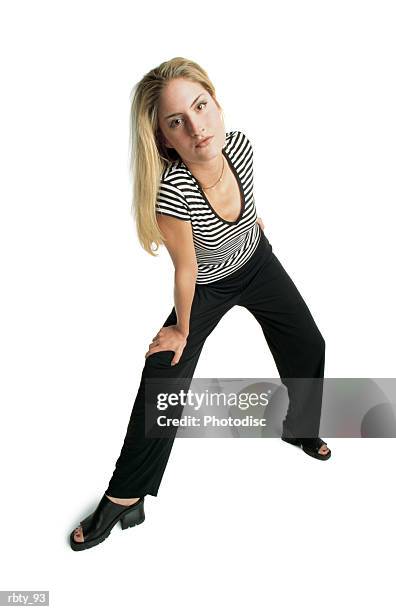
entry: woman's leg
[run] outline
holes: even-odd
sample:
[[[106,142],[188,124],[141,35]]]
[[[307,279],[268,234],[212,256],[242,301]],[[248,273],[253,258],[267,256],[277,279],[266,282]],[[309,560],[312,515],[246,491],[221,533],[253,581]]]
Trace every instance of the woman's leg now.
[[[320,418],[321,413],[325,359],[325,342],[304,300],[291,279],[275,255],[270,258],[245,288],[239,299],[238,304],[248,309],[259,322],[273,356],[282,381],[288,389],[289,401],[288,411],[283,424],[283,430],[296,437],[315,438],[319,436]],[[327,451],[323,447],[322,452]]]
[[[156,496],[173,446],[174,437],[158,438],[145,437],[145,412],[154,409],[146,404],[145,382],[155,378],[168,379],[172,392],[176,392],[177,388],[188,390],[201,352],[206,339],[216,326],[224,314],[234,305],[237,298],[231,291],[217,290],[207,285],[196,285],[194,297],[191,309],[189,333],[186,345],[179,361],[175,366],[170,366],[174,351],[161,351],[151,354],[145,361],[140,382],[121,451],[116,466],[105,493],[111,500],[130,505],[139,498],[148,495]],[[162,326],[176,325],[177,319],[174,307]],[[74,539],[79,542],[84,542],[82,528],[78,527],[74,533]],[[182,379],[179,384],[178,379]]]
[[[146,405],[145,384],[151,379],[168,379],[173,392],[179,386],[187,391],[194,374],[198,360],[206,339],[224,315],[235,303],[236,297],[231,293],[219,292],[207,285],[197,285],[191,309],[189,332],[186,344],[179,362],[173,366],[169,365],[174,355],[173,351],[160,351],[149,356],[145,361],[137,394],[132,411],[122,449],[106,491],[106,495],[118,498],[138,498],[148,494],[156,496],[175,438],[150,438],[145,436],[145,413],[152,407]],[[177,319],[174,307],[162,326],[176,325]],[[178,379],[182,379],[179,384]]]

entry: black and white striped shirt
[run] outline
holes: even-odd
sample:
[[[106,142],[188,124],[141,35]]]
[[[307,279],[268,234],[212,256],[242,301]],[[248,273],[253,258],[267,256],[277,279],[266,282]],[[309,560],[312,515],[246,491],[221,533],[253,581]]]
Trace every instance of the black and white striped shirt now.
[[[225,145],[222,151],[237,180],[241,195],[241,211],[236,221],[227,221],[220,217],[211,206],[198,182],[181,159],[169,164],[162,173],[156,204],[156,212],[182,219],[191,223],[198,268],[197,284],[207,284],[221,279],[233,273],[246,263],[253,254],[260,240],[260,228],[258,224],[253,192],[253,151],[251,143],[244,133],[236,130],[226,133]]]

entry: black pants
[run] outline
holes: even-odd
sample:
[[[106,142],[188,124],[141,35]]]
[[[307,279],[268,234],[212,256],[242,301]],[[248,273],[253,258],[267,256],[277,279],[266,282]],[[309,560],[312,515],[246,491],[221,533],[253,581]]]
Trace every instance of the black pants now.
[[[315,437],[319,435],[325,356],[325,342],[303,298],[275,255],[265,234],[261,231],[260,242],[252,257],[238,270],[224,279],[205,285],[197,284],[191,308],[189,334],[186,345],[178,364],[170,366],[174,351],[160,351],[149,356],[145,362],[140,383],[121,452],[106,492],[110,496],[121,498],[143,497],[148,494],[156,496],[175,438],[145,438],[145,379],[152,378],[192,379],[204,342],[225,314],[235,305],[243,306],[249,310],[259,323],[275,361],[281,379],[288,391],[289,403],[287,414],[283,423],[284,429],[301,437]],[[178,323],[174,307],[162,326],[168,326]],[[306,378],[316,378],[315,384],[307,385]],[[304,379],[300,386],[295,379],[300,377]]]

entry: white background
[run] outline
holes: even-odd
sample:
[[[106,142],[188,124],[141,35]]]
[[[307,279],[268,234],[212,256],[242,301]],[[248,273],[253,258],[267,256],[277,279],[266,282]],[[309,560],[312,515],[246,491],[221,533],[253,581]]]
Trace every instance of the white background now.
[[[370,610],[391,605],[394,561],[394,440],[328,439],[333,455],[329,462],[318,462],[280,440],[176,440],[157,498],[146,496],[146,523],[122,532],[118,524],[104,544],[76,555],[69,547],[68,534],[96,506],[108,484],[123,441],[149,343],[173,306],[173,267],[164,246],[159,257],[151,257],[139,246],[131,212],[131,186],[128,170],[129,95],[134,84],[154,66],[177,55],[198,61],[208,71],[224,109],[226,128],[244,130],[254,146],[255,202],[273,249],[305,299],[326,341],[326,377],[394,377],[394,249],[395,163],[395,4],[383,1],[211,2],[184,3],[68,2],[2,2],[0,18],[1,84],[1,409],[1,516],[3,569],[0,590],[48,589],[53,610],[134,609],[215,610],[219,608],[259,610]],[[275,377],[279,375],[258,323],[244,308],[233,308],[207,340],[195,376],[200,377]]]

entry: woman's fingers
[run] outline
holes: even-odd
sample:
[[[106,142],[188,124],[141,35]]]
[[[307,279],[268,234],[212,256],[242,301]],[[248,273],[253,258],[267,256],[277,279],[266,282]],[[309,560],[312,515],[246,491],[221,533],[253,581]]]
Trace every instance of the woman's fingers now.
[[[159,351],[168,350],[158,346],[155,346],[151,348],[146,352],[145,357],[146,358],[150,355],[156,352],[161,352]]]
[[[150,345],[150,349],[146,352],[145,357],[146,358],[152,354],[163,351],[174,351],[174,356],[171,363],[172,366],[177,364],[179,361],[183,352],[184,348],[175,350],[171,348],[167,348],[158,344],[154,346]]]
[[[152,340],[157,340],[161,335],[161,331],[162,333],[163,328],[160,328],[160,329],[157,333],[153,338]]]
[[[168,346],[168,344],[158,339],[158,340],[153,342],[149,344],[149,349],[146,354],[145,357],[149,356],[148,355],[156,352],[170,350],[174,350]]]
[[[183,349],[178,349],[175,353],[175,354],[171,362],[171,366],[173,366],[175,365],[179,362],[181,355],[183,351]]]
[[[172,325],[173,326],[163,327],[159,331],[154,337],[152,341],[149,345],[149,350],[145,353],[145,359],[152,354],[161,351],[173,351],[174,354],[171,365],[176,365],[179,361],[182,353],[186,344],[186,341],[176,326]]]

